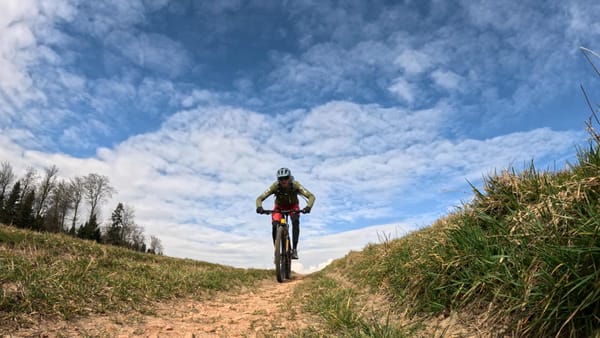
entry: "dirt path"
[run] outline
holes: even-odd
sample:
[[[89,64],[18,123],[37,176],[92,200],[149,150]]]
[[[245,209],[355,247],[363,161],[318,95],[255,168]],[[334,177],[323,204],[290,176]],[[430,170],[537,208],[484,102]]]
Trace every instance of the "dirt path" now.
[[[291,297],[295,288],[302,283],[303,277],[296,275],[293,280],[281,284],[274,281],[266,281],[253,290],[247,290],[241,293],[231,293],[218,295],[211,300],[180,300],[173,302],[160,304],[154,315],[124,314],[81,319],[74,322],[45,323],[34,329],[18,332],[12,337],[83,337],[233,337],[261,337],[267,335],[271,337],[285,336],[290,330],[307,327],[311,321],[306,314],[300,315],[297,306],[291,306]]]

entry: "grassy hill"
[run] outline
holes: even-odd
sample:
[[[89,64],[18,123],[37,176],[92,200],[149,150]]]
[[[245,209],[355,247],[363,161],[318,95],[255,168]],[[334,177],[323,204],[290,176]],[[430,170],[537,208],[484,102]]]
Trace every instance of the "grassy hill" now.
[[[141,253],[122,248],[99,244],[59,234],[46,234],[0,225],[0,333],[7,333],[19,327],[26,327],[41,318],[69,319],[75,317],[112,312],[138,311],[144,313],[151,313],[156,302],[181,297],[194,297],[201,299],[213,292],[229,290],[252,285],[261,280],[272,277],[272,270],[240,269],[190,260],[173,258]]]
[[[401,238],[370,245],[360,252],[353,252],[303,281],[296,291],[296,299],[301,302],[303,311],[316,315],[321,319],[313,328],[294,333],[298,336],[408,337],[413,336],[480,336],[587,337],[600,335],[600,150],[597,139],[578,154],[578,162],[562,172],[542,172],[531,166],[519,172],[509,170],[487,177],[481,191],[474,188],[473,200],[430,226]],[[211,293],[255,285],[259,281],[273,277],[273,271],[240,269],[195,261],[144,254],[116,247],[102,245],[61,235],[37,233],[0,225],[0,334],[32,324],[41,317],[66,319],[103,313],[135,311],[151,314],[156,302],[182,297],[195,297],[200,301]]]
[[[363,251],[351,253],[316,274],[297,296],[304,297],[306,310],[320,315],[327,324],[329,332],[351,336],[406,337],[415,335],[432,336],[445,336],[453,321],[464,321],[463,325],[455,325],[456,336],[600,337],[600,154],[597,138],[589,148],[578,152],[578,163],[562,172],[539,172],[533,165],[519,173],[509,170],[486,177],[483,191],[474,189],[474,200],[430,226],[402,238],[366,247]]]

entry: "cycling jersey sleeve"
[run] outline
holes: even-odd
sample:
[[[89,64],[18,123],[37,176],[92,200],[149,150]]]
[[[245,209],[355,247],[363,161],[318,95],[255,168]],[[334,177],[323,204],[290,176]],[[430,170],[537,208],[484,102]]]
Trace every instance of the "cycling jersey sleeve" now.
[[[307,206],[311,208],[312,208],[316,198],[315,197],[312,193],[298,182],[297,181],[293,183],[297,185],[298,192],[302,195],[308,199]]]
[[[256,207],[262,207],[262,202],[271,195],[274,194],[277,188],[277,182],[275,182],[266,190],[259,196],[257,197],[256,202]]]

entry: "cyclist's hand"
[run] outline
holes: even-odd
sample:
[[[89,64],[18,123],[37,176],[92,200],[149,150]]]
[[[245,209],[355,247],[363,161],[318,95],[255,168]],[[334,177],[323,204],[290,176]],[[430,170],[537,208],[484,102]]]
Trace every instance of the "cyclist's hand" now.
[[[262,206],[256,208],[256,213],[260,214],[264,214],[265,212]]]
[[[302,210],[302,212],[307,214],[310,213],[311,209],[311,207],[307,206]]]

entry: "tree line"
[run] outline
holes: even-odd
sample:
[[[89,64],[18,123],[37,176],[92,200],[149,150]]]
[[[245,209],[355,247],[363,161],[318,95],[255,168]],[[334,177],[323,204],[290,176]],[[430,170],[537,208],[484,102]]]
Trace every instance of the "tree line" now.
[[[119,202],[111,215],[110,222],[102,226],[98,220],[98,212],[101,207],[116,191],[111,185],[108,177],[94,173],[69,179],[58,178],[59,169],[54,165],[44,168],[42,176],[33,168],[28,168],[23,177],[17,178],[10,163],[3,161],[0,165],[0,222],[10,226],[44,232],[61,233],[102,243],[126,247],[136,251],[163,254],[163,249],[160,239],[151,235],[148,247],[143,232],[143,228],[135,223],[134,209]],[[89,212],[82,216],[82,210],[87,205]]]

